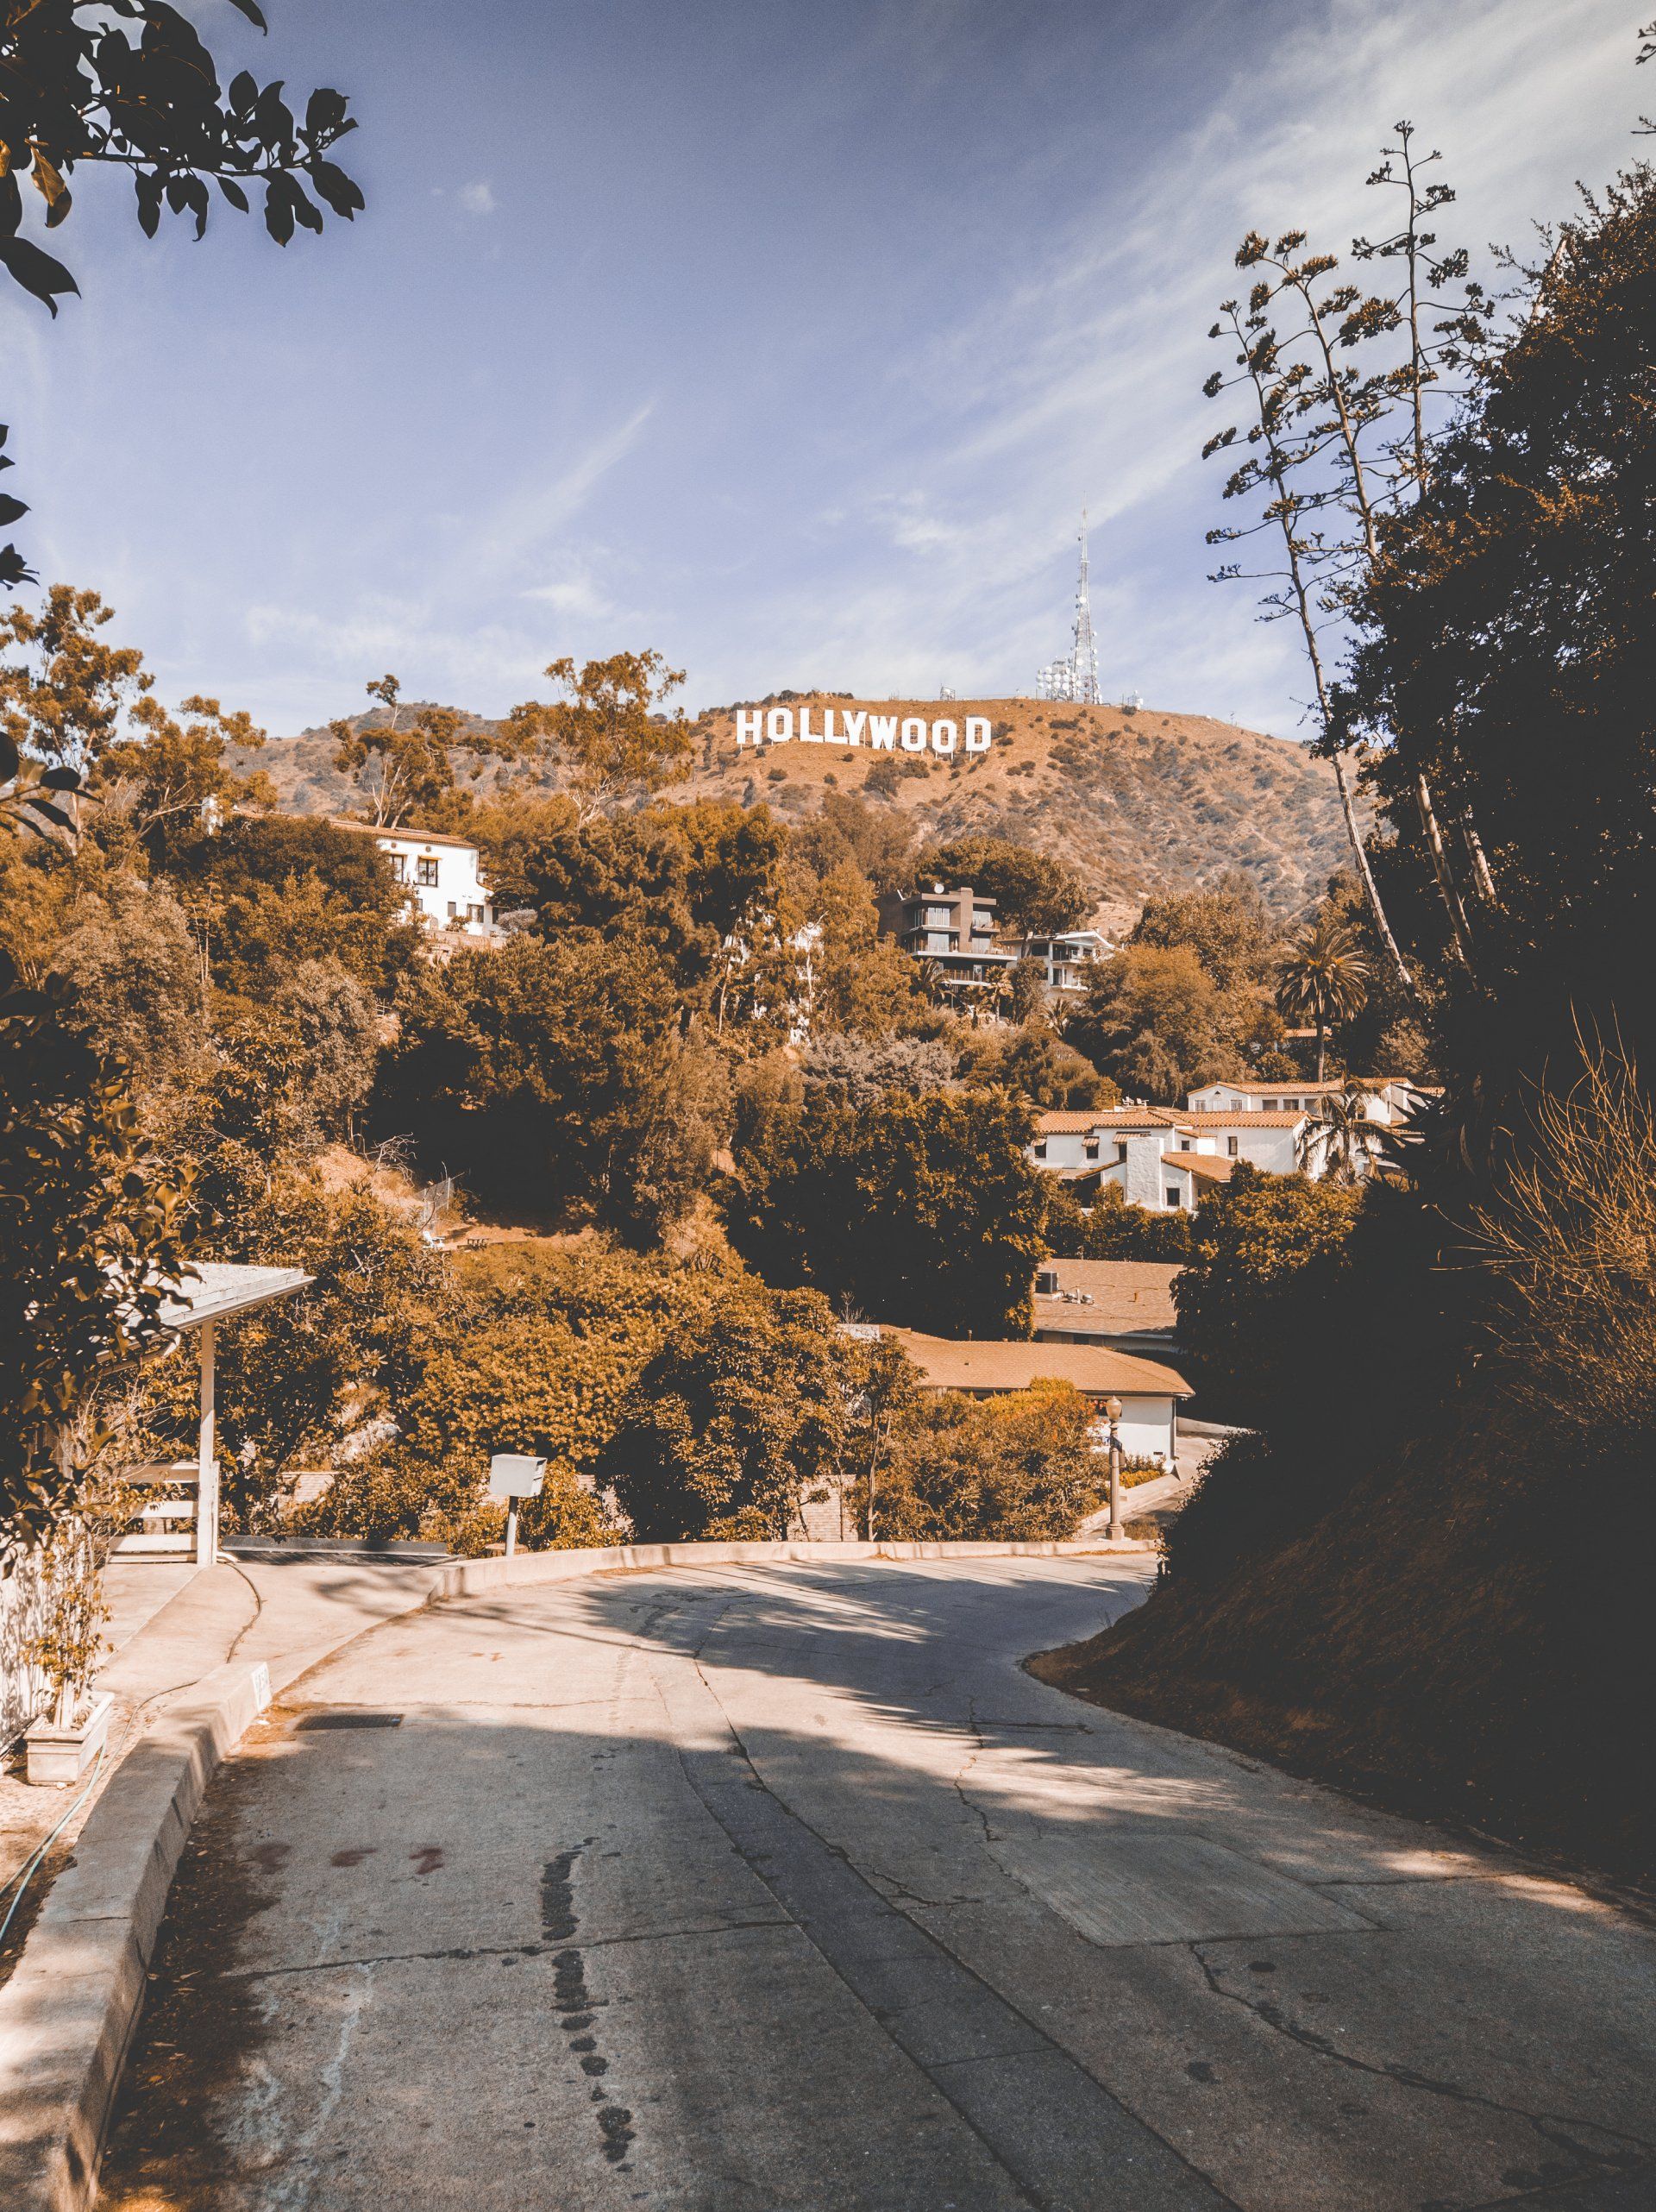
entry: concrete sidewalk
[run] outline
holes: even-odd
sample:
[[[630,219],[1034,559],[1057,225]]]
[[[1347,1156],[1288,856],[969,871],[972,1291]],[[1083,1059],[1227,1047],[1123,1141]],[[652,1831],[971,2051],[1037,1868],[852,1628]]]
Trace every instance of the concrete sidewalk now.
[[[348,1562],[298,1559],[232,1563],[198,1570],[185,1563],[140,1562],[112,1563],[105,1580],[110,1617],[106,1633],[116,1651],[97,1680],[115,1698],[109,1749],[97,1784],[63,1832],[53,1857],[69,1851],[103,1787],[142,1729],[229,1659],[268,1662],[273,1670],[311,1665],[361,1631],[423,1603],[436,1577],[430,1566],[367,1558]],[[32,1788],[22,1780],[21,1755],[0,1777],[0,1884],[9,1881],[46,1838],[75,1797],[73,1790]]]

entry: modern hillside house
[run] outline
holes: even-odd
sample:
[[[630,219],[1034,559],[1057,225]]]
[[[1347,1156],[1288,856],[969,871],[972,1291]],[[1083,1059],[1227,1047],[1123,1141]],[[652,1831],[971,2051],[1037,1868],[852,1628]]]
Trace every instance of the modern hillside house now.
[[[1075,930],[1061,935],[1044,936],[1026,935],[1018,949],[1018,958],[1037,962],[1043,969],[1049,990],[1060,994],[1078,994],[1086,989],[1089,966],[1110,957],[1114,949],[1109,939],[1095,930]]]
[[[969,886],[950,889],[939,883],[918,892],[888,894],[879,902],[881,927],[914,958],[936,961],[950,987],[966,996],[992,996],[1002,976],[1015,965],[1017,954],[995,948],[994,899],[975,893]]]
[[[1049,991],[1057,995],[1076,995],[1085,989],[1088,966],[1110,956],[1114,948],[1101,933],[1087,929],[1045,935],[1026,935],[1014,941],[998,939],[994,899],[965,886],[950,888],[938,882],[919,891],[886,895],[879,902],[881,927],[914,958],[937,961],[950,987],[969,997],[977,994],[990,999],[1008,971],[1021,960],[1033,961],[1041,968]]]
[[[434,832],[386,828],[342,819],[337,826],[372,836],[389,858],[394,877],[408,889],[407,913],[430,933],[487,940],[496,934],[492,889],[481,877],[480,848],[461,837]]]

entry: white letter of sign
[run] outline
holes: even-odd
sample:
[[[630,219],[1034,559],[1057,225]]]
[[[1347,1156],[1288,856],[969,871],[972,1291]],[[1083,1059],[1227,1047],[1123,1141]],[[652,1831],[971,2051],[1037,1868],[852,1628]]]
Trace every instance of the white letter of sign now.
[[[910,751],[924,751],[927,747],[927,724],[920,718],[907,718],[903,720],[901,727],[901,744],[903,750]]]
[[[869,718],[870,744],[874,749],[891,750],[894,748],[897,732],[897,718],[870,714]]]
[[[746,712],[738,710],[735,716],[737,744],[739,748],[750,745],[757,747],[762,741],[762,713],[759,710]]]
[[[953,721],[945,720],[934,722],[932,726],[932,747],[938,754],[951,754],[956,751],[957,740],[957,726]]]
[[[807,705],[799,709],[799,736],[801,741],[821,744],[824,740],[823,732],[812,731],[810,726],[811,710]]]
[[[793,734],[793,713],[790,708],[780,707],[770,710],[768,719],[768,741],[774,744],[791,741]]]
[[[843,742],[849,745],[856,746],[861,745],[869,718],[866,710],[848,711],[841,709],[841,719],[844,726]]]
[[[824,709],[824,726],[822,742],[826,743],[837,742],[835,736],[834,725],[835,713],[832,708]]]
[[[969,752],[985,752],[989,749],[991,736],[990,722],[985,718],[968,716],[965,721],[965,750]]]

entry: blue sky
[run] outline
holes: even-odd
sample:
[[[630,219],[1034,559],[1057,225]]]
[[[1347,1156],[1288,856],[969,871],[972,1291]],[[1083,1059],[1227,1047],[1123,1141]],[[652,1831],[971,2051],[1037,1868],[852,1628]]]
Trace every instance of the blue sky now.
[[[1628,133],[1656,92],[1631,66],[1640,9],[1600,0],[269,0],[263,41],[221,0],[191,6],[226,65],[347,91],[362,126],[345,148],[368,211],[282,250],[225,211],[199,247],[182,224],[145,243],[120,180],[82,170],[62,246],[82,285],[57,321],[10,288],[1,304],[22,538],[43,575],[100,588],[170,695],[204,688],[284,733],[361,703],[364,682],[392,669],[405,690],[494,713],[528,695],[548,660],[654,644],[687,669],[692,706],[817,684],[870,694],[1016,692],[1066,643],[1078,510],[1092,512],[1095,619],[1106,690],[1293,734],[1302,686],[1285,632],[1258,625],[1245,591],[1205,582],[1220,478],[1197,457],[1217,415],[1198,393],[1214,353],[1205,336],[1241,230],[1303,222],[1337,251],[1381,219],[1362,187],[1373,150],[1402,114],[1446,153],[1459,236],[1514,243],[1642,148]]]

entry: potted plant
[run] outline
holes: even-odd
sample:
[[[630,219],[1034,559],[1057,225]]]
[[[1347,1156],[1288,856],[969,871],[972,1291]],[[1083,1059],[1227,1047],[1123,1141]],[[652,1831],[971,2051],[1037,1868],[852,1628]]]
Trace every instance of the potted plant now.
[[[107,1744],[113,1700],[110,1693],[93,1691],[92,1678],[104,1643],[102,1627],[108,1612],[104,1602],[97,1518],[74,1510],[54,1522],[35,1555],[41,1607],[38,1629],[26,1646],[26,1657],[42,1677],[51,1698],[49,1708],[26,1731],[27,1779],[30,1784],[64,1786],[79,1779]]]

